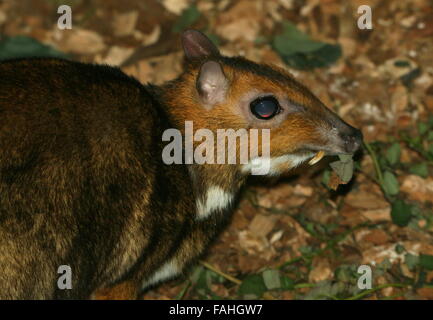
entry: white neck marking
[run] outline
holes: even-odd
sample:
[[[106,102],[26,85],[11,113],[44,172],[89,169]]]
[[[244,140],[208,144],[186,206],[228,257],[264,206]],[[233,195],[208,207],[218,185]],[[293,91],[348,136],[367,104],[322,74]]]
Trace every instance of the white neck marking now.
[[[228,192],[224,191],[221,187],[214,186],[209,187],[204,196],[204,200],[200,199],[196,199],[197,213],[197,219],[201,220],[205,219],[211,215],[215,210],[223,210],[229,207],[233,200],[234,199],[234,195]]]

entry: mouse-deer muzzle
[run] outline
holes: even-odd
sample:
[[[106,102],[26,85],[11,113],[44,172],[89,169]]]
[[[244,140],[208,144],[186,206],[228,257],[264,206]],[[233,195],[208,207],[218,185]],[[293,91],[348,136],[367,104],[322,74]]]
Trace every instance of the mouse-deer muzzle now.
[[[354,154],[358,150],[362,143],[363,136],[361,131],[359,129],[355,128],[347,123],[334,113],[327,109],[326,116],[321,120],[322,124],[319,131],[326,142],[324,146],[317,146],[319,149],[325,151],[328,155],[345,154]]]

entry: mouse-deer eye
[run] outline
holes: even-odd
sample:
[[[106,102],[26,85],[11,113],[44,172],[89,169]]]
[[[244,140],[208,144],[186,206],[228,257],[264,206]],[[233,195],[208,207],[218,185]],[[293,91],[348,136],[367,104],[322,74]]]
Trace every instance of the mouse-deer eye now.
[[[261,97],[256,99],[250,103],[250,107],[251,111],[257,119],[267,120],[272,118],[281,111],[281,108],[276,98],[272,96],[264,96],[266,97]]]

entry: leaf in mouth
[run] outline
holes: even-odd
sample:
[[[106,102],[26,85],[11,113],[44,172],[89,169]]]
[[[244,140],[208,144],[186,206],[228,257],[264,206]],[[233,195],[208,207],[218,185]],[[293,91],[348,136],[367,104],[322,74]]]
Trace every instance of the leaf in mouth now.
[[[345,155],[339,155],[339,160],[330,163],[331,168],[332,168],[334,173],[329,182],[329,187],[335,190],[339,184],[346,184],[352,179],[354,166],[353,162],[352,155],[348,155],[344,154]]]

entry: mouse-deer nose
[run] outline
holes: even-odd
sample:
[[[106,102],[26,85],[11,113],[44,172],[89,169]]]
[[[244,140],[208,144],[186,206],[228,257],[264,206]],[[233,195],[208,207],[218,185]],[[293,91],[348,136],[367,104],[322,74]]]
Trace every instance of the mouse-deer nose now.
[[[327,116],[328,124],[330,123],[332,127],[331,133],[327,136],[330,137],[330,143],[329,148],[338,154],[339,153],[353,154],[360,148],[363,139],[363,135],[361,131],[347,123],[342,119],[333,113]]]
[[[362,132],[358,129],[351,127],[350,128],[350,132],[346,132],[340,135],[344,145],[344,149],[348,154],[352,154],[356,152],[358,150],[362,143],[363,137]]]

